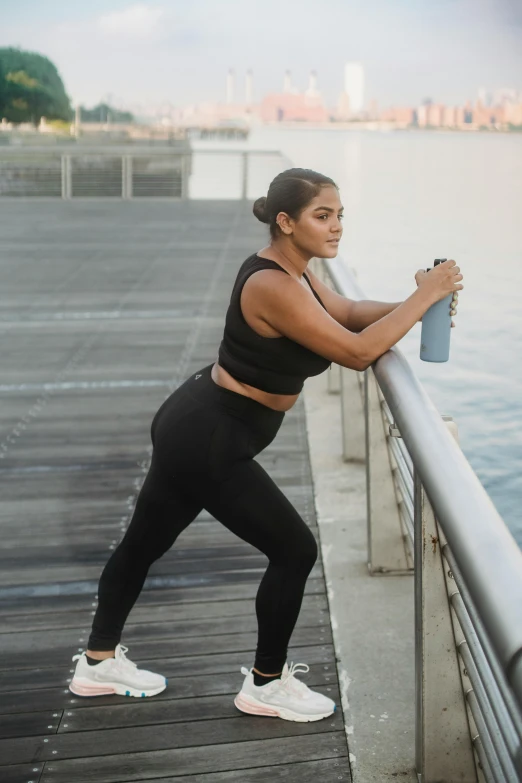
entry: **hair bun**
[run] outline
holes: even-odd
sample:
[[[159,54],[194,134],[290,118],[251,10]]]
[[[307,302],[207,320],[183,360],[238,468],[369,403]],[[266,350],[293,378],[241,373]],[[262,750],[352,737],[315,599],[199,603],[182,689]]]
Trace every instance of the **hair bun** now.
[[[270,223],[269,218],[267,214],[266,207],[267,198],[263,196],[259,198],[254,202],[253,209],[253,213],[260,222],[266,223]]]

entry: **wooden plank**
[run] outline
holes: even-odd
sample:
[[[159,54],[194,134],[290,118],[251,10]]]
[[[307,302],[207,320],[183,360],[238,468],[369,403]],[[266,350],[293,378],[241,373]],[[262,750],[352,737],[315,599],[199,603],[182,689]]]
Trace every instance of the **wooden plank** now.
[[[20,530],[19,525],[14,524],[8,527],[6,522],[0,521],[2,529],[2,547],[5,551],[13,552],[19,547],[29,545],[39,548],[53,548],[52,540],[59,540],[63,533],[63,523],[58,523],[51,519],[46,520],[41,529],[35,529],[26,531]],[[237,545],[238,538],[223,526],[214,521],[193,522],[176,541],[174,550],[197,548],[203,543],[207,546],[213,548]],[[100,546],[100,539],[107,540],[119,540],[122,532],[119,526],[119,519],[111,520],[97,524],[75,524],[74,528],[67,531],[67,541],[71,548],[81,551],[84,546],[94,550]],[[98,562],[103,563],[106,556],[106,549]],[[310,524],[310,529],[316,534],[318,528]],[[115,532],[111,539],[107,536],[107,532]]]
[[[217,772],[205,774],[183,776],[154,778],[164,783],[277,783],[282,780],[286,783],[322,783],[328,781],[334,783],[339,780],[349,783],[350,777],[350,766],[347,758],[341,757],[335,757],[308,762],[281,763],[277,766],[265,766],[225,772]],[[261,762],[256,758],[253,763],[257,764]]]
[[[214,677],[219,695],[211,696],[202,696],[192,695],[187,698],[176,698],[171,700],[139,699],[128,700],[126,704],[95,706],[88,708],[66,710],[58,732],[65,733],[161,724],[167,724],[224,718],[237,717],[238,712],[233,702],[233,697],[238,691],[242,682],[242,677],[228,677],[221,674],[219,678]],[[332,682],[327,686],[318,682],[324,678],[316,676],[309,678],[309,682],[314,684],[314,689],[332,698],[338,703],[339,693],[336,682]],[[207,691],[213,687],[209,681],[195,684],[195,691],[203,690]]]
[[[71,561],[82,564],[93,563],[97,565],[104,562],[108,557],[106,545],[101,546],[99,538],[95,541],[84,540],[76,544],[67,543],[53,544],[48,541],[46,546],[31,546],[4,548],[0,551],[0,566],[2,570],[31,568],[40,557],[44,554],[46,567],[55,569],[63,564],[69,565]],[[255,548],[236,537],[234,542],[225,541],[219,546],[179,546],[177,541],[174,548],[164,555],[162,560],[170,564],[182,561],[213,559],[217,555],[221,558],[232,558],[259,555]]]
[[[0,739],[4,739],[18,737],[25,737],[35,735],[41,736],[57,732],[58,728],[63,711],[56,712],[48,711],[32,713],[22,713],[11,715],[0,715]]]
[[[81,558],[85,551],[100,552],[99,562],[103,562],[106,556],[106,547],[100,547],[100,539],[105,543],[107,531],[115,530],[114,539],[119,540],[122,532],[119,528],[119,519],[98,525],[76,525],[72,529],[67,531],[67,544],[50,543],[60,539],[64,526],[50,520],[45,522],[45,530],[35,531],[33,535],[28,535],[23,550],[19,550],[21,537],[19,527],[14,525],[9,536],[6,535],[6,525],[2,522],[2,547],[4,559],[9,560],[13,555],[21,562],[28,557],[28,549],[30,545],[33,551],[42,550],[65,561],[69,553],[69,563],[72,556]],[[199,522],[194,521],[179,537],[172,552],[179,556],[188,549],[211,548],[212,552],[219,547],[235,549],[238,545],[246,548],[249,546],[219,523]]]
[[[147,660],[139,660],[139,666],[143,668],[164,673],[167,678],[207,674],[214,674],[239,671],[249,653],[241,652],[229,652],[218,654],[208,654],[183,657]],[[55,665],[44,668],[20,669],[8,669],[0,672],[0,692],[13,691],[34,690],[63,687],[74,670],[72,661],[68,664],[69,668],[60,661],[60,666]],[[289,659],[293,661],[301,661],[311,664],[321,663],[328,665],[334,661],[330,646],[315,646],[298,647],[292,646],[289,651]]]
[[[8,766],[0,766],[0,780],[4,783],[37,783],[41,778],[41,774],[45,765],[39,761],[34,763]]]
[[[330,731],[313,733],[303,736],[293,736],[290,742],[285,738],[262,739],[197,747],[191,747],[152,752],[130,752],[123,757],[116,755],[94,758],[78,758],[62,761],[57,758],[45,766],[41,781],[54,783],[107,783],[172,778],[173,770],[179,776],[195,777],[203,774],[233,770],[242,770],[244,783],[249,783],[248,770],[254,765],[257,774],[264,765],[268,769],[278,765],[285,765],[288,769],[305,761],[334,760],[345,763],[346,755],[346,744],[342,732]]]
[[[149,606],[160,606],[166,604],[188,605],[223,603],[233,600],[255,598],[259,585],[258,575],[253,575],[252,581],[237,583],[230,581],[222,585],[178,587],[156,589],[145,586],[133,611]],[[41,597],[36,595],[29,597],[20,597],[0,600],[0,624],[4,618],[24,616],[29,618],[33,615],[53,615],[63,612],[76,612],[94,608],[94,594],[83,595],[74,595],[56,594],[50,600],[49,596]],[[324,581],[320,578],[309,578],[305,587],[305,595],[324,595]]]
[[[177,575],[206,572],[207,570],[218,571],[243,570],[247,568],[259,570],[260,575],[266,569],[267,561],[264,555],[251,554],[238,557],[214,557],[207,563],[201,560],[176,561],[175,571]],[[0,585],[13,585],[22,584],[27,585],[43,583],[48,579],[47,565],[35,565],[32,570],[29,566],[24,569],[9,568],[0,574]],[[57,566],[53,568],[53,577],[58,582],[63,582],[74,579],[97,579],[100,575],[102,562],[92,566],[79,563],[75,566]],[[161,560],[154,564],[149,573],[151,575],[172,574],[173,569],[167,558]],[[109,552],[104,560],[108,560]]]
[[[255,649],[257,633],[229,633],[212,637],[211,648],[208,641],[202,637],[169,638],[152,641],[138,641],[132,644],[133,657],[137,660],[158,657],[173,657],[199,654],[204,650],[210,650],[214,653],[243,651],[250,652]],[[74,644],[74,636],[71,636],[70,644],[57,647],[40,648],[0,654],[0,669],[30,668],[36,666],[53,666],[58,659],[69,661],[72,655],[80,646]],[[296,628],[292,636],[293,643],[297,646],[315,645],[319,643],[331,644],[331,628],[317,629],[313,628]]]
[[[126,622],[126,630],[138,625],[153,623],[166,623],[193,622],[211,619],[249,617],[255,612],[255,598],[247,600],[234,600],[208,603],[174,604],[165,603],[153,607],[135,606]],[[76,626],[80,631],[83,626],[77,624],[81,615],[77,612],[72,613],[62,612],[54,616],[42,615],[25,615],[0,618],[0,634],[27,633],[42,630],[72,629]],[[321,624],[321,613],[326,614],[328,610],[326,598],[322,596],[305,597],[298,621],[302,625]],[[3,642],[0,637],[0,648]]]
[[[0,703],[0,713],[10,714],[51,710],[54,712],[76,708],[96,708],[117,703],[129,704],[128,698],[113,695],[97,697],[93,699],[76,696],[69,691],[67,679],[63,677],[62,687],[12,691],[3,691]],[[169,685],[165,691],[153,698],[157,700],[171,700],[177,698],[199,695],[211,695],[222,692],[227,681],[231,693],[238,692],[242,682],[239,665],[233,672],[216,672],[220,676],[208,676],[203,680],[201,675],[194,677],[176,677],[176,668],[171,669],[167,667],[160,669],[169,680]],[[316,684],[312,681],[317,677],[319,684],[325,684],[327,675],[321,676],[323,671],[334,676],[336,667],[331,662],[334,651],[326,649],[325,660],[328,656],[328,662],[310,666],[312,679],[308,680],[311,685]],[[242,663],[248,666],[252,666],[253,652],[249,660]],[[151,670],[159,670],[152,661]],[[209,655],[209,666],[213,665],[210,660],[215,656]],[[301,661],[308,656],[304,655],[296,660]]]
[[[54,734],[47,737],[31,737],[0,740],[0,758],[5,765],[29,763],[33,760],[52,761],[55,755],[58,759],[79,759],[86,755],[107,756],[196,747],[200,749],[205,746],[229,743],[232,738],[237,745],[250,741],[281,738],[291,738],[304,735],[314,735],[335,730],[341,732],[344,727],[338,713],[325,720],[314,722],[297,722],[242,714],[238,717],[177,724],[174,732],[169,724],[164,724],[87,732],[89,733]]]
[[[174,573],[174,578],[182,579],[185,575],[204,576],[205,580],[210,580],[214,574],[221,572],[230,573],[237,572],[242,573],[253,572],[259,575],[259,581],[267,566],[267,559],[261,554],[257,555],[253,554],[235,558],[217,557],[210,558],[209,562],[196,560],[176,563],[175,569],[165,558],[154,563],[149,572],[149,578],[160,577],[164,575],[170,576]],[[10,570],[0,575],[0,586],[4,585],[15,586],[20,585],[29,587],[48,584],[48,576],[45,566],[35,566],[33,570],[29,568],[17,570]],[[53,585],[55,581],[65,587],[65,583],[74,579],[83,580],[92,580],[92,592],[96,590],[97,582],[105,562],[92,566],[78,565],[78,567],[58,567],[53,570]],[[322,576],[322,567],[317,563],[312,570],[313,579]],[[108,560],[110,553],[109,551],[106,559]]]

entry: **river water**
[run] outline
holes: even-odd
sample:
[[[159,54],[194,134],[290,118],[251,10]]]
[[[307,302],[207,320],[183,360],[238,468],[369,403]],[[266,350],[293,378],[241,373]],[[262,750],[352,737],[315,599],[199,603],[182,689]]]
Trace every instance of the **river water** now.
[[[312,168],[331,176],[339,185],[345,210],[344,234],[339,252],[355,271],[368,298],[399,302],[415,290],[414,273],[420,268],[431,266],[434,258],[454,258],[463,270],[465,289],[460,293],[456,327],[452,329],[450,361],[441,365],[422,362],[418,357],[421,325],[414,327],[399,344],[439,411],[453,416],[458,425],[461,447],[497,509],[522,547],[522,134],[346,131],[265,127],[254,129],[244,148],[279,150],[290,159],[284,164],[275,156],[252,161],[248,197],[264,196],[271,177],[290,165]],[[196,154],[191,190],[192,198],[237,197],[240,179],[239,160]],[[222,144],[197,143],[195,148],[241,148],[241,143]]]

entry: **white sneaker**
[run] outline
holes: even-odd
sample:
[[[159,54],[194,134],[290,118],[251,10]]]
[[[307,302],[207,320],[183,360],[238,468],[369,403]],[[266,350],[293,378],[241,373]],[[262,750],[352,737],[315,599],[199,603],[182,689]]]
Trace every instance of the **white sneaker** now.
[[[305,722],[316,721],[327,717],[335,711],[336,706],[333,700],[311,689],[303,682],[294,676],[296,672],[309,672],[308,665],[299,663],[291,664],[290,669],[285,662],[281,677],[262,686],[254,685],[253,671],[242,667],[241,672],[246,676],[241,690],[235,698],[234,703],[239,710],[250,714],[279,717],[286,720]]]
[[[88,665],[85,652],[78,655],[73,656],[72,661],[78,661],[69,689],[75,694],[81,696],[91,696],[115,694],[138,697],[146,697],[155,695],[165,690],[168,681],[164,676],[140,669],[134,663],[127,659],[125,654],[128,648],[118,644],[115,651],[115,657],[106,659],[95,665]]]

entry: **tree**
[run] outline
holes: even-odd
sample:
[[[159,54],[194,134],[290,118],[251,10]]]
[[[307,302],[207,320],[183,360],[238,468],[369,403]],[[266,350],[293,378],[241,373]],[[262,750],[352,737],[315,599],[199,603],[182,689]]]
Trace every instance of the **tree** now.
[[[80,106],[80,121],[83,123],[105,123],[110,122],[111,124],[120,123],[130,123],[134,121],[133,113],[117,110],[105,103],[101,103],[91,109]]]
[[[0,48],[0,118],[4,117],[11,123],[31,122],[37,126],[43,116],[50,120],[55,119],[71,121],[73,116],[70,101],[56,67],[48,58],[36,53],[13,48]]]

